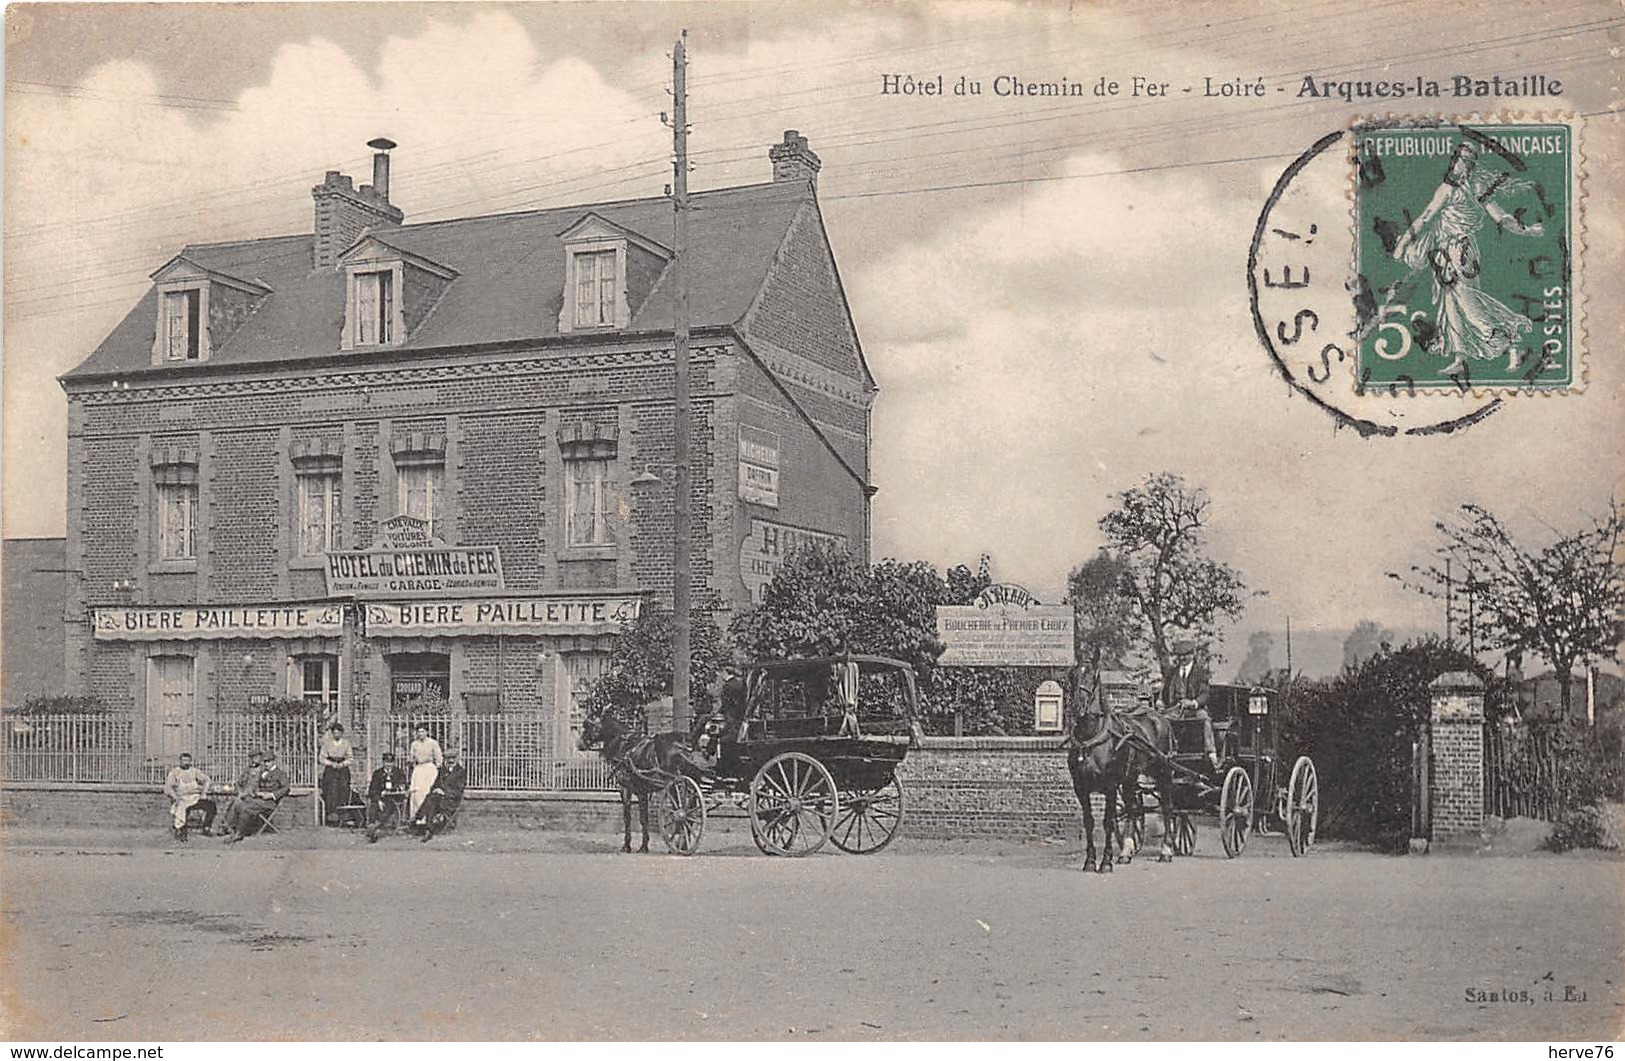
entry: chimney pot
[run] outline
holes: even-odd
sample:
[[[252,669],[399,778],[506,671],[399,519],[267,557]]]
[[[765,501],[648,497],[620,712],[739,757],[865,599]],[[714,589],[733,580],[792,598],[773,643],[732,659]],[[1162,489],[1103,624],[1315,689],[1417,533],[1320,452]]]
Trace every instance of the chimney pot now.
[[[375,189],[378,198],[387,203],[389,198],[390,162],[388,151],[397,146],[395,142],[385,137],[378,137],[368,142],[368,146],[374,148],[373,165],[373,181],[371,187]]]

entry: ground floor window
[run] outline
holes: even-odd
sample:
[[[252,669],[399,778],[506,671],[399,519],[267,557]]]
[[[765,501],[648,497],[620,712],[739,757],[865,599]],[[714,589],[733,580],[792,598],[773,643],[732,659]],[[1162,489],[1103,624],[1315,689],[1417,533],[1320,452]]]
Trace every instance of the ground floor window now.
[[[312,655],[295,657],[293,671],[294,685],[289,694],[320,710],[324,722],[334,718],[338,715],[340,686],[339,671],[339,658],[335,655]]]
[[[400,654],[389,657],[391,713],[398,715],[445,714],[449,708],[450,678],[450,656],[431,652],[412,654]]]

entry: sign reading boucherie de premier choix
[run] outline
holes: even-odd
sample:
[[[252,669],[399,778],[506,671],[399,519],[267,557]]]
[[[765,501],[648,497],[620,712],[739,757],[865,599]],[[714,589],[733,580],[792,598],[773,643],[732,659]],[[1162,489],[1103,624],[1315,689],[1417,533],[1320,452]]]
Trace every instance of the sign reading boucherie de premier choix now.
[[[461,595],[504,588],[499,549],[495,546],[447,546],[431,539],[426,521],[408,516],[398,516],[382,523],[376,544],[368,550],[327,552],[325,568],[328,593],[333,596],[346,595],[369,597],[409,594]]]
[[[1075,661],[1073,609],[1068,605],[1044,606],[1021,586],[997,583],[987,588],[971,606],[937,605],[937,636],[947,647],[937,661],[940,666],[1072,666]]]

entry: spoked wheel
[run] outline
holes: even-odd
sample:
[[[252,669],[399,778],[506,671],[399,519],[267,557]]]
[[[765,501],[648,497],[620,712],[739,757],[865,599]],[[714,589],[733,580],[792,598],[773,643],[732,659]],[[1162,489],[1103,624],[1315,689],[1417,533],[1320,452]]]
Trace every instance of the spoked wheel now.
[[[899,832],[904,810],[904,796],[901,782],[894,776],[878,788],[853,790],[841,793],[838,810],[829,839],[842,851],[857,854],[872,854],[886,847]]]
[[[1172,846],[1176,856],[1194,856],[1196,845],[1197,827],[1194,817],[1188,813],[1178,813],[1174,819],[1174,830],[1172,840]]]
[[[771,855],[802,856],[818,851],[829,838],[839,805],[836,786],[828,770],[813,757],[798,752],[787,752],[770,759],[751,780],[749,808],[753,839],[761,850]]]
[[[664,788],[660,801],[660,825],[662,837],[672,853],[685,856],[694,854],[698,849],[706,819],[706,804],[698,783],[686,776],[679,776]]]
[[[1318,824],[1318,775],[1312,760],[1306,756],[1299,756],[1294,765],[1288,790],[1286,822],[1289,845],[1292,855],[1298,857],[1308,853],[1315,841]]]
[[[1245,769],[1236,766],[1231,768],[1225,776],[1220,799],[1219,820],[1220,840],[1228,858],[1237,857],[1244,849],[1252,821],[1254,796],[1252,783]]]

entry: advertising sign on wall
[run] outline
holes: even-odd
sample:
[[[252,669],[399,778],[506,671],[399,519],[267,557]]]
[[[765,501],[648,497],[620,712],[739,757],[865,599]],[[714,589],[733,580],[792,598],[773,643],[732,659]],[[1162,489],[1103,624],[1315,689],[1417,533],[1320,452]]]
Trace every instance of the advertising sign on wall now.
[[[425,520],[401,514],[382,523],[374,547],[358,551],[336,551],[326,554],[325,570],[328,594],[372,597],[407,593],[458,596],[504,588],[499,549],[495,546],[444,546],[432,540]]]
[[[739,567],[742,580],[750,591],[752,600],[761,601],[763,592],[786,557],[797,549],[808,544],[831,546],[844,552],[847,547],[847,538],[843,535],[800,528],[761,519],[753,519],[750,535],[740,544]]]
[[[1002,583],[986,589],[971,606],[937,606],[937,634],[947,648],[937,662],[943,666],[1073,666],[1075,659],[1073,610],[1070,605],[1044,606],[1022,587]]]
[[[622,625],[637,619],[641,604],[641,597],[620,595],[521,598],[481,597],[454,601],[423,599],[366,603],[363,611],[366,636],[449,636],[483,634],[580,635],[617,633]]]
[[[739,497],[748,502],[774,508],[779,506],[779,459],[781,439],[779,434],[742,424],[739,427]]]
[[[92,613],[93,637],[103,640],[129,640],[275,638],[343,636],[344,605],[336,604],[244,606],[140,606],[94,609]]]

